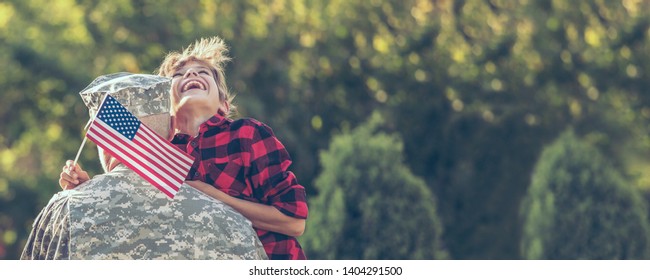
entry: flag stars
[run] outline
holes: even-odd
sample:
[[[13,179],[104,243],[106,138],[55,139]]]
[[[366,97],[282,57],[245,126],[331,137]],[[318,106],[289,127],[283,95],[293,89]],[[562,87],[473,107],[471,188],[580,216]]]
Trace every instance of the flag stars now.
[[[108,96],[103,106],[98,114],[98,118],[103,121],[112,128],[124,136],[129,139],[133,139],[140,126],[140,121],[128,111],[112,97]]]

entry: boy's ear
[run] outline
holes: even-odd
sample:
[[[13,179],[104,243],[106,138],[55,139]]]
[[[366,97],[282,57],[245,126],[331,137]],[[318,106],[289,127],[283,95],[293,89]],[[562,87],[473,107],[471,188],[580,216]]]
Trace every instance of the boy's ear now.
[[[230,110],[230,103],[225,100],[221,102],[223,107],[223,110],[222,108],[218,109],[221,110],[224,114],[225,115],[227,116],[229,114]]]

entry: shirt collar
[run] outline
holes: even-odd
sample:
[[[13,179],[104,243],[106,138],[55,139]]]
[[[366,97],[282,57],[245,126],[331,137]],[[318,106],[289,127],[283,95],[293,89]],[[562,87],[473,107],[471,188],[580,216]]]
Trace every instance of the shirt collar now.
[[[211,127],[217,127],[225,125],[228,123],[232,122],[232,120],[226,117],[224,112],[220,108],[217,113],[211,117],[206,121],[200,125],[199,130],[199,134],[206,131]],[[192,136],[182,133],[175,134],[171,142],[171,143],[176,144],[184,144],[188,143]]]
[[[226,123],[231,122],[231,120],[225,116],[225,114],[220,108],[217,113],[211,117],[205,122],[201,125],[201,129],[202,129],[207,126],[207,127],[211,127],[220,126]]]

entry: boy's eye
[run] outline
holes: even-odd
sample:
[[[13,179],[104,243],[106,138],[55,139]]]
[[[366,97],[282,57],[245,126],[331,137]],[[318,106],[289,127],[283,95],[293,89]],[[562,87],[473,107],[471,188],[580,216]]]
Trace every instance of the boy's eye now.
[[[174,73],[172,76],[172,78],[180,77],[183,75],[181,73],[177,72],[178,73]]]
[[[198,74],[209,74],[206,70],[202,70],[198,72],[200,73]]]

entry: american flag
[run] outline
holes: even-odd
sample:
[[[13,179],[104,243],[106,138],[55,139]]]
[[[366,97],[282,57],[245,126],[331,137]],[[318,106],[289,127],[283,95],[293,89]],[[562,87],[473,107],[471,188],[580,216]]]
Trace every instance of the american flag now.
[[[164,139],[142,123],[115,99],[107,94],[88,130],[86,136],[95,143],[170,197],[173,198],[182,184],[193,162],[193,158]]]

